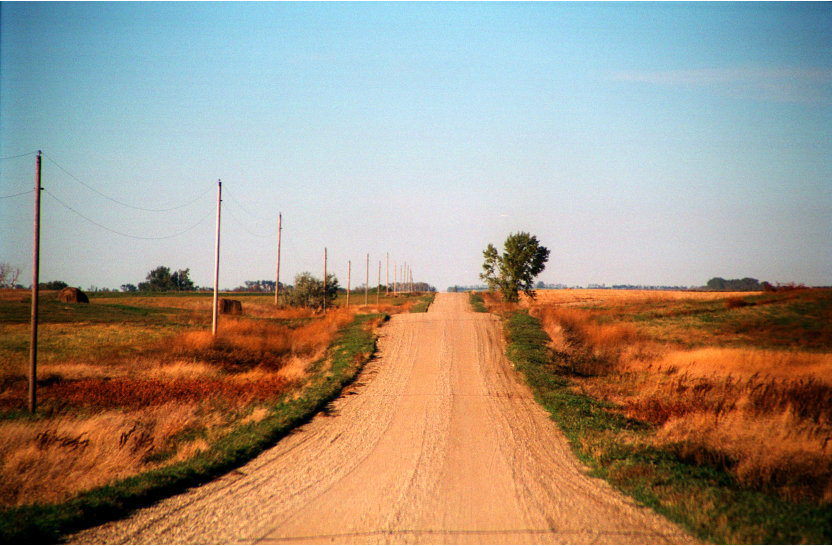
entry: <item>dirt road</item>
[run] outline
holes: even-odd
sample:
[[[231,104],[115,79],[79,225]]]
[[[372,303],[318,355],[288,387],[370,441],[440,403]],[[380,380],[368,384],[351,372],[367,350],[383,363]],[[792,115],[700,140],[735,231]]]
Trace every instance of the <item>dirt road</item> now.
[[[218,480],[136,513],[132,518],[88,530],[70,539],[74,542],[117,543],[683,543],[693,539],[649,510],[640,508],[602,482],[584,475],[559,430],[516,378],[505,357],[500,322],[493,316],[469,312],[466,294],[439,294],[427,314],[396,315],[381,331],[379,357],[368,365],[356,384],[327,411],[247,465]]]

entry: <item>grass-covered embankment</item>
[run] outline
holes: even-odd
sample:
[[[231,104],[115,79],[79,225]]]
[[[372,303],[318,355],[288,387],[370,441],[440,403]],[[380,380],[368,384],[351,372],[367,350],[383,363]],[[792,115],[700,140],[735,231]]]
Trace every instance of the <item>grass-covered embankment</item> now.
[[[484,313],[488,311],[485,305],[484,299],[481,293],[473,291],[469,293],[469,302],[474,312]]]
[[[412,313],[423,313],[427,312],[430,306],[433,302],[435,298],[435,292],[430,292],[420,297],[418,301],[414,304],[410,311]]]
[[[275,443],[292,429],[305,422],[339,395],[342,389],[353,381],[375,350],[374,326],[386,318],[381,315],[359,315],[340,332],[324,358],[313,366],[313,372],[298,391],[293,390],[268,409],[266,416],[258,421],[241,424],[189,459],[168,465],[79,494],[64,502],[56,504],[32,504],[4,510],[0,514],[0,540],[4,543],[56,543],[66,534],[125,515],[131,511],[210,480],[248,461]]]
[[[832,543],[832,508],[827,504],[788,501],[773,494],[741,486],[731,474],[709,463],[683,460],[672,447],[657,447],[651,439],[655,426],[624,417],[615,411],[613,403],[599,401],[581,393],[572,387],[568,371],[574,367],[564,360],[567,355],[555,354],[547,346],[549,339],[538,321],[525,311],[514,311],[505,321],[508,356],[533,390],[537,399],[551,414],[569,440],[577,456],[591,468],[593,475],[603,478],[632,497],[687,528],[701,539],[718,543]]]

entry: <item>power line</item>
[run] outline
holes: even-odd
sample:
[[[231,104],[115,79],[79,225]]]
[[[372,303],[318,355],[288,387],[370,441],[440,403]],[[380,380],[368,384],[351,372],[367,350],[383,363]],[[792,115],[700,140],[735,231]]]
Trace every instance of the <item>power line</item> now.
[[[226,209],[227,212],[232,218],[244,231],[253,236],[263,238],[271,238],[277,235],[277,232],[272,233],[268,234],[262,234],[256,233],[247,228],[244,222],[243,222],[233,213],[232,209]]]
[[[0,157],[0,160],[7,160],[19,158],[37,154],[37,151],[31,151],[33,152],[29,152],[17,155],[11,156]]]
[[[253,213],[248,209],[244,206],[243,206],[241,202],[236,199],[233,194],[227,193],[226,198],[233,202],[238,206],[245,212],[250,216],[256,220],[261,221],[273,221],[273,217],[269,218],[264,217]]]
[[[29,194],[34,193],[34,189],[15,194],[0,196],[0,199],[7,199],[21,196]]]
[[[149,212],[167,212],[183,208],[192,204],[199,200],[209,193],[213,188],[210,187],[193,199],[185,203],[172,207],[159,209],[142,207],[123,202],[108,195],[98,190],[81,180],[55,161],[55,160],[45,153],[42,153],[45,157],[67,175],[74,180],[89,190],[108,200],[128,208]]]
[[[209,212],[193,225],[184,230],[170,235],[153,237],[132,235],[118,231],[89,218],[65,203],[49,191],[44,189],[43,192],[47,194],[64,207],[87,221],[105,230],[118,235],[134,239],[143,240],[160,240],[174,238],[190,231],[194,229],[211,216],[213,211]]]

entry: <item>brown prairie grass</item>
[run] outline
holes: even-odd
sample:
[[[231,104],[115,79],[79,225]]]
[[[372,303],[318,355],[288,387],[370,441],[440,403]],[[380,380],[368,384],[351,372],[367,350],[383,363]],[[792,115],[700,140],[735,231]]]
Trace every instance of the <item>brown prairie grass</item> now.
[[[4,506],[15,506],[34,501],[49,502],[61,501],[76,491],[92,488],[152,467],[146,460],[151,454],[168,449],[173,437],[195,427],[218,427],[225,423],[219,413],[204,415],[197,405],[170,402],[137,412],[105,411],[87,416],[68,416],[34,422],[8,421],[0,423],[0,435],[5,439],[0,445],[0,470],[3,478],[0,482],[0,497]]]
[[[552,339],[552,348],[581,391],[615,403],[626,416],[656,425],[653,442],[695,462],[714,464],[731,472],[743,485],[774,491],[789,499],[832,502],[832,377],[832,352],[816,350],[815,324],[803,315],[808,308],[818,322],[828,316],[832,291],[814,290],[792,291],[773,299],[756,299],[748,294],[618,291],[560,291],[540,291],[536,302],[525,302]],[[737,331],[736,322],[752,309],[758,330],[751,335]],[[770,349],[767,337],[775,330],[785,349]],[[694,314],[699,322],[676,319]],[[712,335],[703,335],[703,323]]]
[[[0,356],[7,354],[12,358],[0,370],[0,506],[13,506],[32,501],[57,502],[76,492],[186,458],[209,446],[213,438],[239,420],[250,422],[265,419],[268,407],[307,378],[311,364],[321,358],[339,330],[352,320],[354,312],[337,308],[324,315],[305,310],[277,308],[264,302],[244,302],[245,316],[220,318],[217,338],[212,337],[206,326],[210,323],[210,299],[201,295],[192,297],[101,298],[101,303],[165,308],[129,321],[108,321],[108,305],[83,311],[100,314],[93,322],[81,324],[67,320],[42,324],[38,395],[39,419],[25,418],[26,396],[25,364],[29,346],[16,338],[25,336],[26,325],[13,322],[0,323]],[[15,305],[16,299],[3,295]]]

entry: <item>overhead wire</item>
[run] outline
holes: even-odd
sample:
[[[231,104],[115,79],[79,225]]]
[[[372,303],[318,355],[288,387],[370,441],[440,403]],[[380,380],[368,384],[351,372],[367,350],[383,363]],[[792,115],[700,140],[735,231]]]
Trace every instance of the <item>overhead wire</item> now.
[[[275,217],[264,217],[257,214],[253,213],[248,209],[238,200],[236,198],[232,192],[229,192],[226,188],[225,193],[226,198],[233,202],[238,206],[251,217],[258,221],[263,222],[273,221]]]
[[[89,218],[61,200],[49,191],[45,189],[41,190],[64,207],[90,223],[95,225],[105,230],[118,235],[134,239],[143,240],[160,240],[173,238],[184,234],[194,229],[202,223],[214,213],[210,211],[194,224],[182,231],[170,235],[160,236],[143,236],[130,234],[119,231],[109,227]]]
[[[104,198],[125,207],[146,212],[167,212],[180,209],[188,206],[196,202],[201,199],[211,191],[212,187],[207,188],[206,190],[187,202],[172,207],[164,208],[149,208],[130,204],[114,198],[100,191],[81,180],[58,163],[50,156],[44,152],[41,154],[67,175],[82,186]]]
[[[9,195],[0,196],[0,199],[7,199],[21,196],[33,193],[36,191],[32,188],[31,190]]]
[[[225,209],[228,213],[237,224],[247,233],[253,236],[263,238],[271,238],[277,236],[277,231],[268,234],[264,234],[256,233],[252,231],[247,227],[245,223],[240,220],[233,212],[233,209]]]
[[[40,151],[41,155],[47,159],[57,168],[77,183],[96,194],[112,202],[124,207],[145,212],[168,212],[184,208],[195,203],[212,191],[213,187],[208,187],[205,191],[198,194],[194,198],[176,206],[163,208],[151,208],[131,204],[115,198],[97,189],[79,178],[59,163],[47,153]],[[59,204],[84,220],[106,231],[128,238],[142,240],[161,240],[173,238],[184,234],[196,228],[212,215],[214,211],[209,211],[194,224],[181,231],[169,235],[159,236],[145,236],[126,233],[108,226],[87,216],[68,204],[53,193],[43,188],[42,191],[47,194]],[[234,213],[234,208],[230,207],[227,212],[237,225],[250,235],[261,238],[271,238],[277,236],[277,230],[268,234],[259,233],[251,229],[249,225]],[[258,223],[272,221],[254,213],[232,194],[226,193],[224,197]],[[34,193],[34,189],[22,192],[0,196],[0,199],[8,199]],[[2,160],[19,158],[37,154],[38,150],[17,155],[1,157]]]
[[[0,160],[7,160],[19,158],[37,154],[39,152],[35,151],[24,153],[17,155],[0,157]]]
[[[8,160],[25,157],[37,154],[37,150],[16,155],[0,157],[0,160]],[[0,199],[5,199],[22,196],[27,194],[34,193],[34,189],[13,194],[0,196]]]

